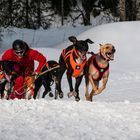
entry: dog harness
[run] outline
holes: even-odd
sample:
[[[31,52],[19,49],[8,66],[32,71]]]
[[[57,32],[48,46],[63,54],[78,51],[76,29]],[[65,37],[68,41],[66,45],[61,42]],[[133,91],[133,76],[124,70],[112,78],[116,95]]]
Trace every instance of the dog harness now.
[[[65,48],[64,51],[63,49],[62,55],[64,59],[66,66],[68,69],[68,65],[66,61],[68,58],[70,61],[70,63],[73,70],[72,77],[73,77],[77,78],[81,73],[82,72],[84,67],[86,63],[86,59],[80,64],[79,64],[76,62],[75,61],[73,57],[73,53],[74,54],[79,58],[80,57],[77,53],[75,47],[73,49],[68,51],[67,53]]]
[[[93,65],[96,69],[97,70],[99,75],[98,76],[97,78],[92,78],[96,81],[100,81],[106,72],[109,71],[109,64],[104,68],[100,66],[96,60],[96,55],[98,54],[93,54],[95,55],[91,56],[92,61],[91,61]]]
[[[0,82],[4,77],[4,73],[0,71]]]

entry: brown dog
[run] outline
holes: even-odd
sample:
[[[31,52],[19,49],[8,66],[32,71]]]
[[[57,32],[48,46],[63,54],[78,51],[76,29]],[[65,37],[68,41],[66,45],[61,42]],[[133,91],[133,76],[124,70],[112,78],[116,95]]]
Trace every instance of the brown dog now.
[[[86,100],[91,101],[92,101],[93,96],[94,96],[101,93],[106,87],[107,81],[108,81],[109,73],[109,61],[114,59],[115,47],[113,45],[108,43],[109,44],[101,45],[100,44],[100,48],[99,53],[95,54],[94,54],[88,59],[87,63],[85,79],[86,83]],[[88,89],[89,81],[92,87],[92,90],[90,94],[89,95]],[[100,80],[102,80],[102,84],[100,87],[99,84]]]

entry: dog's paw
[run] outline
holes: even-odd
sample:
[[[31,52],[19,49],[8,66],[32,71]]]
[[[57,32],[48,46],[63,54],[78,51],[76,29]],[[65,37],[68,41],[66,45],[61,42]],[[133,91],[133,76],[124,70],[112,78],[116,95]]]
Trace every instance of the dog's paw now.
[[[91,101],[92,103],[92,98],[89,94],[89,96],[85,95],[87,101]]]
[[[54,99],[58,99],[58,94],[59,96],[59,98],[63,98],[63,92],[59,92],[57,89],[55,92],[55,95]]]
[[[72,97],[73,96],[73,92],[68,92],[67,94],[68,98]]]
[[[78,101],[76,102],[80,101],[80,97],[75,97],[75,101]]]
[[[89,96],[89,98],[86,98],[86,100],[92,102],[92,100]]]
[[[49,97],[53,97],[53,94],[50,90],[49,95]]]
[[[68,93],[67,94],[68,98],[72,97],[72,96],[76,97],[77,96],[77,92],[73,91],[72,91]]]
[[[76,97],[78,96],[76,95],[78,95],[76,91],[73,91],[73,96]]]
[[[59,92],[59,97],[62,98],[63,98],[63,92],[61,92],[60,94]]]

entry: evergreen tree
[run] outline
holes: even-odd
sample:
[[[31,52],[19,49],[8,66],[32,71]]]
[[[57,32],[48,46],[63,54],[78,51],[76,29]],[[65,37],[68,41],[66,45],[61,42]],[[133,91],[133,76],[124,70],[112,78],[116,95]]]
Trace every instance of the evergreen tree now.
[[[83,19],[84,25],[90,25],[90,15],[92,11],[96,1],[98,0],[82,0],[82,5],[84,10]]]
[[[102,9],[105,11],[107,9],[109,9],[111,13],[115,16],[118,16],[117,9],[117,5],[118,7],[119,0],[99,0],[99,6],[104,8]]]
[[[136,19],[136,2],[134,0],[130,0],[125,2],[125,8],[126,6],[125,10],[126,16],[126,20],[131,21],[135,21]]]
[[[76,6],[77,3],[76,0],[63,0],[63,6],[64,16],[67,16],[71,11],[73,6]],[[62,0],[49,0],[51,3],[51,7],[55,12],[57,14],[61,15],[62,13],[61,14],[62,10],[62,6],[61,8],[62,4]]]

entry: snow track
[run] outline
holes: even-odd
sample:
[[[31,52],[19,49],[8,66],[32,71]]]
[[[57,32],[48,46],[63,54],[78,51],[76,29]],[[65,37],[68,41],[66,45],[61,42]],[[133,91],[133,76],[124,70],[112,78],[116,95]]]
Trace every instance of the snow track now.
[[[92,103],[85,101],[76,102],[74,101],[60,101],[56,100],[48,101],[42,99],[38,100],[22,100],[8,101],[4,100],[0,101],[1,110],[0,113],[1,115],[0,120],[1,124],[0,129],[1,134],[0,139],[8,140],[10,136],[10,140],[16,140],[14,139],[23,140],[32,140],[30,139],[39,140],[43,139],[56,140],[56,139],[63,140],[61,139],[68,140],[88,140],[100,139],[109,140],[116,140],[120,139],[127,140],[138,140],[140,136],[139,130],[140,126],[140,103],[136,103],[124,102],[114,103],[96,102]]]
[[[90,46],[90,51],[98,52],[99,48],[99,43],[103,44],[106,43],[111,43],[116,47],[115,60],[110,63],[110,74],[106,89],[99,95],[94,97],[94,102],[89,102],[85,101],[85,85],[83,80],[79,90],[81,99],[80,102],[76,102],[73,97],[68,99],[67,94],[69,88],[66,80],[66,76],[63,77],[62,82],[62,86],[64,93],[64,98],[56,100],[47,96],[45,99],[29,100],[0,100],[0,140],[66,140],[140,140],[140,66],[140,37],[139,39],[140,31],[140,22],[124,22],[119,23],[109,24],[93,28],[76,37],[79,39],[85,39],[89,38],[96,43]],[[54,60],[58,61],[62,49],[67,47],[70,42],[54,46],[52,45],[60,43],[66,34],[69,28],[65,30],[57,29],[45,31],[42,30],[36,31],[36,35],[33,43],[33,36],[34,32],[31,30],[19,29],[21,30],[15,29],[16,34],[9,36],[5,35],[3,44],[7,44],[6,48],[0,48],[0,53],[2,53],[13,40],[17,39],[17,37],[26,41],[45,55],[48,60]],[[68,35],[72,35],[76,32],[79,33],[84,31],[84,29],[78,32],[76,31],[78,28],[73,32],[69,30]],[[20,36],[21,32],[23,36]],[[51,34],[55,32],[55,35]]]

